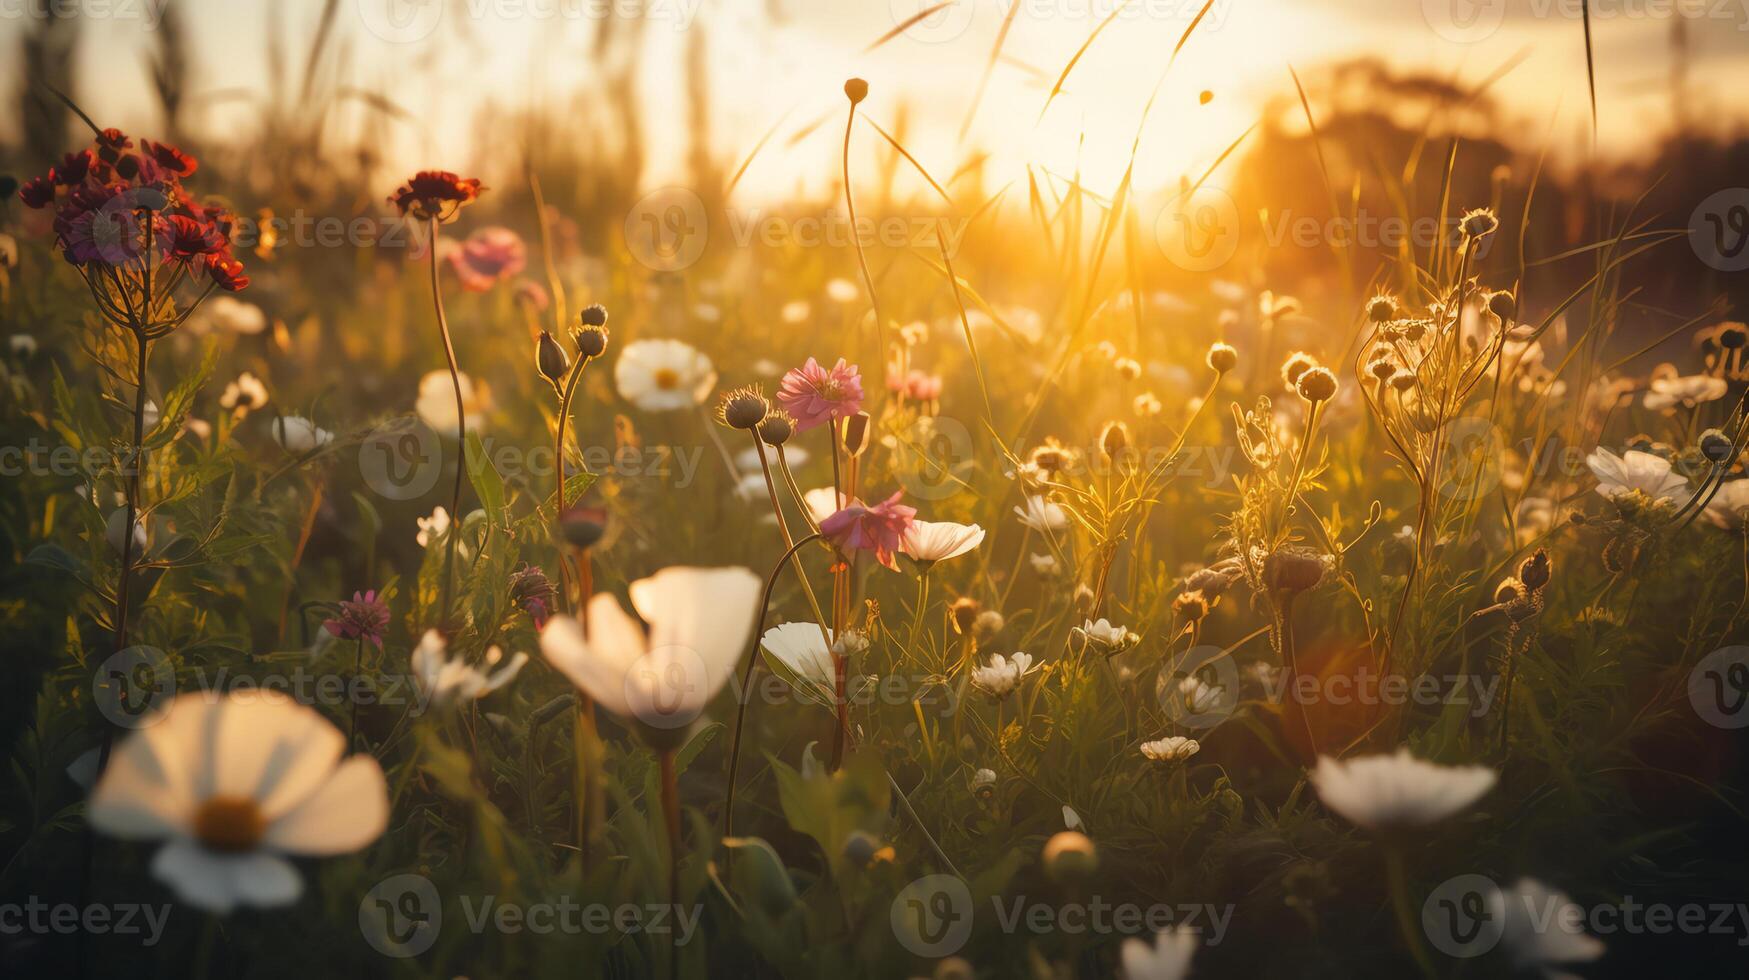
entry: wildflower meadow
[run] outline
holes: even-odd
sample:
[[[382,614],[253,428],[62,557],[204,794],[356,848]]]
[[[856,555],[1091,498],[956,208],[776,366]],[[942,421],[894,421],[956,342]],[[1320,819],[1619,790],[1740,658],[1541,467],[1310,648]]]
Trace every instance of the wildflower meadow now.
[[[1749,325],[1749,116],[1734,92],[1749,73],[1749,12],[1730,5],[1161,2],[581,2],[21,3],[0,12],[9,87],[0,92],[0,749],[0,975],[58,977],[1604,978],[1749,976]]]

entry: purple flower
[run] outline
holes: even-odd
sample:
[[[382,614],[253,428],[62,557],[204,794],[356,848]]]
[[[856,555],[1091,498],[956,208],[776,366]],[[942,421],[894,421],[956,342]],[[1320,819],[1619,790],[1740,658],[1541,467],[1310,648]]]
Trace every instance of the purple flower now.
[[[323,627],[336,637],[346,639],[367,639],[381,650],[382,638],[388,626],[390,615],[387,605],[379,599],[375,590],[365,592],[356,592],[350,601],[344,600],[338,603],[339,609],[334,617],[324,622]]]
[[[856,500],[819,523],[822,535],[843,550],[857,550],[872,551],[879,562],[890,569],[897,570],[895,555],[901,546],[904,534],[914,522],[916,509],[899,503],[902,490],[871,507]]]
[[[552,613],[556,595],[553,587],[541,568],[523,563],[510,576],[510,597],[513,603],[529,614],[537,631],[542,630]]]
[[[829,371],[811,357],[802,367],[790,370],[782,379],[777,394],[778,401],[795,419],[797,432],[805,431],[835,419],[845,418],[860,411],[864,394],[858,368],[841,357]]]

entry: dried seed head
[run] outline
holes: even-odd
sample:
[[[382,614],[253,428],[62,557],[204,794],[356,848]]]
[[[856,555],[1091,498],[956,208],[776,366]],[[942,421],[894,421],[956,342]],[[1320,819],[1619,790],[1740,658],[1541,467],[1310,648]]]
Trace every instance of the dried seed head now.
[[[1709,428],[1701,434],[1698,445],[1701,453],[1707,460],[1716,464],[1723,464],[1732,458],[1733,442],[1721,429]]]
[[[542,330],[537,341],[537,367],[541,375],[555,384],[564,378],[569,371],[570,361],[565,351],[549,332]]]
[[[1315,403],[1326,401],[1335,395],[1337,388],[1337,377],[1328,368],[1315,367],[1304,372],[1298,379],[1297,388],[1300,395],[1308,401]]]
[[[585,325],[571,336],[580,356],[586,359],[598,357],[605,352],[609,340],[607,328],[599,325]]]
[[[1006,622],[1002,614],[994,610],[982,610],[974,619],[972,628],[974,636],[981,642],[986,642],[993,638],[1005,628]]]
[[[1516,303],[1515,296],[1509,291],[1497,291],[1489,294],[1486,301],[1488,310],[1503,321],[1510,321],[1516,317]]]
[[[1398,313],[1399,307],[1395,298],[1387,294],[1380,293],[1369,302],[1367,309],[1368,318],[1373,322],[1381,324],[1395,319]]]
[[[1389,382],[1397,372],[1397,366],[1394,359],[1386,353],[1381,352],[1370,361],[1367,366],[1368,372],[1383,382]]]
[[[758,426],[758,432],[762,441],[771,446],[782,446],[793,436],[795,426],[794,419],[784,409],[772,408]]]
[[[1126,381],[1133,381],[1139,378],[1141,373],[1141,366],[1135,359],[1124,357],[1114,361],[1113,367],[1120,378]]]
[[[1290,391],[1294,390],[1300,379],[1307,371],[1319,366],[1318,360],[1306,352],[1296,352],[1289,355],[1282,364],[1281,373],[1285,385]]]
[[[717,408],[717,420],[728,427],[744,430],[754,429],[765,419],[770,409],[770,404],[757,385],[749,385],[726,392],[721,396]]]
[[[1405,393],[1414,388],[1417,383],[1416,378],[1413,374],[1405,371],[1394,376],[1391,380],[1391,386],[1400,393]]]
[[[1304,547],[1288,546],[1271,553],[1265,561],[1264,576],[1266,583],[1275,590],[1292,593],[1307,591],[1317,586],[1323,579],[1326,565],[1325,556]]]
[[[608,312],[602,304],[594,304],[582,310],[579,316],[580,324],[585,327],[604,327],[608,321]]]
[[[1173,606],[1174,613],[1191,623],[1196,623],[1203,619],[1209,613],[1209,603],[1200,591],[1188,591],[1180,594],[1174,599]]]
[[[1205,359],[1208,367],[1217,373],[1223,375],[1233,370],[1237,366],[1238,356],[1236,349],[1229,344],[1218,342],[1210,346]]]
[[[1494,232],[1498,227],[1498,219],[1491,209],[1483,208],[1471,210],[1465,213],[1460,222],[1460,227],[1464,235],[1471,239],[1478,239]]]
[[[1552,562],[1545,549],[1539,548],[1521,563],[1518,572],[1518,578],[1532,592],[1539,591],[1548,584],[1552,577]]]
[[[1717,341],[1722,348],[1735,350],[1742,348],[1749,343],[1749,327],[1739,322],[1728,322],[1720,325],[1717,335]]]
[[[852,105],[857,105],[867,97],[869,89],[868,83],[860,78],[853,77],[844,82],[844,91]]]
[[[1029,461],[1032,466],[1047,474],[1056,474],[1067,468],[1073,461],[1073,453],[1053,436],[1046,438],[1045,442],[1032,450]]]

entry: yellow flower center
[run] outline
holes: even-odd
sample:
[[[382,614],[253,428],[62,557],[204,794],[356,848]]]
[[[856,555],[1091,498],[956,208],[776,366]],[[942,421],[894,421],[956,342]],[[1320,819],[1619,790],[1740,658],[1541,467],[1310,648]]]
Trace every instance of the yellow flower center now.
[[[245,852],[251,850],[259,843],[265,832],[265,822],[255,799],[244,797],[215,796],[202,803],[194,818],[195,837],[209,850],[226,853]]]
[[[680,378],[677,372],[668,368],[659,368],[654,372],[653,380],[657,388],[664,390],[673,390],[679,386]]]

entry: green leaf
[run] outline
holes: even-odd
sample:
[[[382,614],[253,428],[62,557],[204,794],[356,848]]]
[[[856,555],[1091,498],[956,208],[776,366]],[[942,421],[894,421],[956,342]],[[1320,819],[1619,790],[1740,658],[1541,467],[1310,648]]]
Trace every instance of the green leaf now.
[[[505,517],[506,501],[506,491],[501,477],[491,463],[477,433],[469,431],[465,446],[465,460],[470,480],[493,526],[508,527]]]
[[[217,344],[209,340],[205,346],[200,364],[191,372],[187,374],[165,395],[158,423],[147,436],[144,443],[148,448],[155,448],[168,443],[180,432],[198,394],[212,374],[217,358]]]

